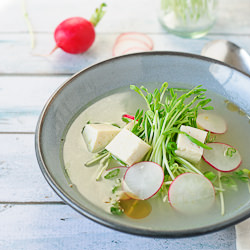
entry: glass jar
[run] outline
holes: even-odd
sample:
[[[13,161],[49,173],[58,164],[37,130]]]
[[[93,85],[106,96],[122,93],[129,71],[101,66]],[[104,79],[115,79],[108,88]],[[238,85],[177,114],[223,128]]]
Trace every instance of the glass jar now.
[[[213,26],[215,22],[216,18],[216,14],[217,0],[159,0],[161,1],[159,13],[159,19],[162,24],[169,32],[182,37],[191,38],[198,38],[206,35]]]

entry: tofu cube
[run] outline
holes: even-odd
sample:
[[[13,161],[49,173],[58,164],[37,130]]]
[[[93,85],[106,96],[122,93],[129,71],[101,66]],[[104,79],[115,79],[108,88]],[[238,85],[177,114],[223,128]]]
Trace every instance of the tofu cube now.
[[[187,136],[183,134],[179,134],[177,140],[177,150],[175,151],[176,155],[177,155],[185,159],[190,162],[195,164],[199,162],[203,153],[203,148],[190,141]],[[203,143],[204,143],[207,135],[207,132],[199,129],[188,126],[181,125],[180,130],[184,132],[185,132],[196,139]]]
[[[148,151],[150,150],[151,146],[146,143],[126,128],[123,128],[119,134],[106,146],[106,148],[109,152],[122,161],[129,165],[131,165],[137,162],[141,161]]]
[[[87,124],[84,128],[82,132],[83,137],[89,151],[94,153],[99,151],[105,148],[109,143],[121,130],[121,129],[112,125],[106,124]]]

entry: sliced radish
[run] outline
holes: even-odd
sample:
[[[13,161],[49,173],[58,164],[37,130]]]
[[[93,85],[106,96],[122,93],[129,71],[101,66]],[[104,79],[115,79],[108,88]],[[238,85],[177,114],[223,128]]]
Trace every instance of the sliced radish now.
[[[227,128],[227,126],[225,120],[220,116],[212,112],[204,112],[199,114],[198,114],[196,122],[197,122],[197,126],[202,129],[209,131],[216,134],[222,134],[226,132]]]
[[[123,118],[127,118],[133,120],[134,120],[134,116],[127,114],[122,115]]]
[[[115,44],[113,50],[113,56],[117,56],[122,55],[129,49],[134,48],[139,48],[146,51],[150,50],[150,49],[146,44],[141,41],[130,39],[123,40],[119,41],[118,40]]]
[[[171,184],[168,193],[168,198],[171,205],[178,211],[186,214],[197,213],[202,212],[210,208],[213,204],[215,200],[215,193],[214,188],[211,182],[205,177],[201,175],[194,173],[185,173],[180,175],[176,178],[174,180]]]
[[[236,170],[240,165],[242,161],[239,152],[233,147],[227,144],[222,143],[218,142],[215,142],[211,143],[206,144],[212,148],[212,150],[207,150],[205,149],[202,157],[203,157],[204,161],[206,162],[214,168],[219,171],[224,172],[230,172]]]
[[[148,199],[157,193],[161,187],[163,183],[164,179],[164,174],[163,170],[161,166],[153,162],[138,162],[140,163],[136,163],[128,168],[123,179],[123,189],[127,194],[129,196],[132,198],[142,200]]]
[[[117,39],[117,41],[120,41],[128,39],[141,41],[142,42],[146,44],[149,48],[151,51],[153,48],[153,43],[152,39],[148,36],[142,33],[134,32],[130,32],[128,33],[124,33],[120,35]]]
[[[149,47],[148,49],[137,47],[133,47],[135,48],[130,48],[123,52],[122,55],[134,53],[143,52],[150,51]]]

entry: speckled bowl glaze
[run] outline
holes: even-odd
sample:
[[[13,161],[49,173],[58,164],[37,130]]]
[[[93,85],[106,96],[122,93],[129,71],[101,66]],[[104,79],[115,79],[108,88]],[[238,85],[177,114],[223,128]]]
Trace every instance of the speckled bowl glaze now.
[[[69,205],[83,215],[101,224],[117,230],[129,233],[147,236],[160,237],[177,237],[192,236],[212,232],[240,222],[250,216],[250,200],[244,204],[239,205],[239,209],[229,212],[225,216],[215,215],[208,220],[204,219],[188,222],[184,219],[180,220],[176,219],[176,224],[171,222],[163,224],[158,224],[151,221],[143,220],[122,219],[118,216],[111,215],[103,211],[99,208],[95,206],[86,199],[75,189],[70,188],[63,167],[62,158],[60,154],[61,140],[63,134],[69,123],[81,108],[98,97],[107,93],[117,88],[128,86],[132,83],[136,83],[139,85],[146,82],[177,82],[189,84],[198,84],[202,83],[204,87],[217,93],[226,98],[237,105],[248,114],[250,114],[250,78],[243,73],[220,62],[200,56],[189,54],[170,52],[149,52],[145,53],[133,54],[110,59],[92,66],[79,72],[73,76],[58,89],[47,102],[41,114],[37,127],[35,141],[36,152],[39,165],[45,178],[58,195]]]

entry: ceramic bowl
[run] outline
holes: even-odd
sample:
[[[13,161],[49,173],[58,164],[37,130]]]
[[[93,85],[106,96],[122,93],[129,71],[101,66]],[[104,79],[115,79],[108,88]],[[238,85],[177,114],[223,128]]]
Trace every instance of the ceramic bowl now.
[[[47,102],[42,112],[37,126],[35,144],[38,163],[45,178],[58,195],[70,206],[83,215],[101,224],[120,231],[140,235],[158,237],[177,237],[192,236],[212,232],[236,224],[250,216],[250,197],[242,197],[244,201],[234,206],[234,209],[226,208],[226,214],[222,217],[218,211],[209,216],[203,215],[195,219],[169,214],[162,214],[155,220],[144,219],[140,220],[135,220],[112,215],[107,213],[90,202],[75,189],[68,186],[69,182],[64,170],[61,149],[61,138],[69,123],[83,107],[97,98],[121,87],[128,87],[132,83],[141,84],[153,82],[162,82],[179,83],[196,85],[201,84],[206,88],[222,96],[235,104],[247,114],[250,114],[250,78],[245,74],[218,61],[195,55],[182,53],[168,52],[148,52],[128,55],[110,59],[87,68],[74,75],[59,88]],[[241,192],[237,192],[237,196],[245,195]]]

